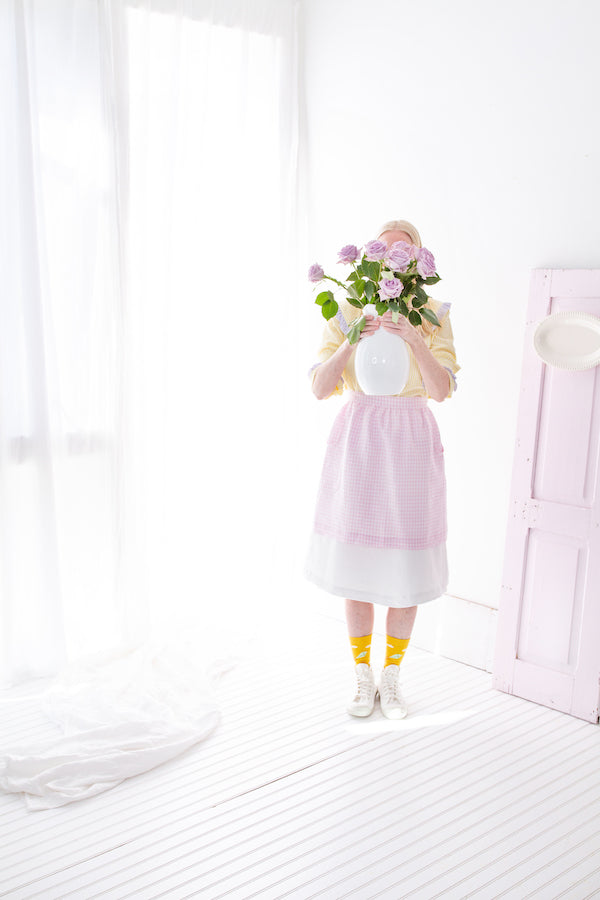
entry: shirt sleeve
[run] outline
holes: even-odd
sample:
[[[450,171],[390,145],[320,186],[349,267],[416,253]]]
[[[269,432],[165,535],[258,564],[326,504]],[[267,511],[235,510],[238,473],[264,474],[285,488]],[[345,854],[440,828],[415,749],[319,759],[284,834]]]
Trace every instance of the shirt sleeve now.
[[[311,385],[314,380],[316,370],[320,364],[327,361],[336,351],[344,341],[347,327],[343,328],[345,321],[341,322],[339,315],[327,321],[322,334],[321,344],[316,356],[316,361],[310,369],[308,373],[311,379]],[[344,381],[342,377],[330,395],[342,395],[344,388]]]
[[[455,376],[461,367],[457,364],[454,342],[453,333],[449,314],[450,304],[444,304],[438,311],[438,318],[441,324],[440,327],[435,329],[433,335],[432,340],[431,351],[436,360],[449,372],[450,378],[449,390],[446,398],[450,398],[457,388],[457,384]]]

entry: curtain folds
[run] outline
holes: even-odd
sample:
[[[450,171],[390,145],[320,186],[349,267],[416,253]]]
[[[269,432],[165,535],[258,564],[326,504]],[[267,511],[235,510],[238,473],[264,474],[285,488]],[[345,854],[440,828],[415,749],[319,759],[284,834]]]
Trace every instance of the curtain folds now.
[[[292,408],[288,369],[294,356],[293,275],[298,131],[297,0],[179,0],[8,0],[0,6],[0,49],[5,77],[0,84],[4,128],[0,140],[2,205],[0,254],[5,289],[0,296],[0,688],[52,685],[43,705],[65,735],[36,748],[19,748],[0,757],[0,788],[25,793],[31,808],[48,808],[95,793],[160,762],[209,733],[219,716],[204,675],[207,662],[225,659],[260,627],[289,581],[295,547],[289,533]],[[175,730],[161,728],[166,696]]]
[[[2,649],[0,683],[5,685],[52,673],[69,660],[123,640],[134,642],[166,628],[204,627],[228,606],[230,621],[273,594],[275,581],[285,579],[285,562],[276,550],[286,481],[286,438],[275,427],[279,412],[290,405],[282,372],[289,359],[285,330],[293,325],[283,274],[293,236],[297,147],[297,4],[293,2],[171,2],[111,0],[12,0],[2,5],[2,55],[7,73],[0,89],[4,114],[2,266],[7,287],[2,297],[0,412],[0,556]]]

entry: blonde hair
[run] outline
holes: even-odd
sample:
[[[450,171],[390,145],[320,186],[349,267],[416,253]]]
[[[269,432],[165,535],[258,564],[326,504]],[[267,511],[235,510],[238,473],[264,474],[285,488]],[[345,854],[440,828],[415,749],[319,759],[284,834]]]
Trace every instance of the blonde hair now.
[[[421,239],[418,231],[414,225],[405,220],[391,220],[384,224],[379,231],[377,236],[379,237],[384,233],[388,231],[402,231],[410,236],[412,244],[420,248],[422,247]]]

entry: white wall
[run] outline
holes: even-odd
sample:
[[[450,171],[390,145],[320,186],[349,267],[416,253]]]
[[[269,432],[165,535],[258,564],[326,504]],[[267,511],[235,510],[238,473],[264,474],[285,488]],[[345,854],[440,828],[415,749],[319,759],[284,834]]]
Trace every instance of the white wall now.
[[[434,252],[442,280],[434,289],[436,298],[453,302],[452,320],[459,363],[459,391],[447,404],[429,402],[439,422],[446,451],[449,511],[450,594],[498,608],[518,400],[524,323],[531,269],[539,267],[600,267],[600,121],[597,106],[600,77],[600,4],[595,0],[506,0],[502,4],[475,0],[370,0],[303,0],[303,41],[305,66],[306,158],[308,177],[308,262],[332,265],[338,248],[347,243],[361,243],[375,236],[378,225],[390,218],[408,218],[419,228],[424,244]],[[311,411],[321,428],[330,423],[341,401],[332,398]],[[309,357],[319,338],[322,322],[315,306],[306,330]]]

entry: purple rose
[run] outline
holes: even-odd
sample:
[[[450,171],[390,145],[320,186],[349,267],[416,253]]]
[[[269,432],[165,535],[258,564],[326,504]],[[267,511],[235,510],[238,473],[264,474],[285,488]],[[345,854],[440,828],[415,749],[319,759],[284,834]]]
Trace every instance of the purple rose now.
[[[417,271],[422,278],[426,278],[435,275],[436,269],[435,260],[432,253],[426,248],[421,248],[418,250],[417,263]]]
[[[358,248],[354,245],[345,245],[338,253],[338,262],[346,264],[354,262],[359,256],[359,252]]]
[[[385,257],[386,263],[392,271],[406,272],[412,258],[406,250],[398,245],[405,242],[397,242],[392,244]],[[405,244],[406,247],[410,246]]]
[[[308,272],[308,279],[313,283],[317,283],[324,278],[324,270],[319,264],[315,263],[316,264],[311,265]]]
[[[417,259],[417,256],[419,248],[405,241],[401,240],[393,243],[390,247],[390,251],[395,248],[399,248],[406,252],[410,260]]]
[[[394,299],[400,296],[403,289],[403,285],[401,281],[394,277],[383,277],[380,281],[378,286],[380,295],[382,300],[389,299]]]
[[[373,240],[366,243],[365,248],[365,252],[367,260],[372,261],[378,261],[384,258],[388,250],[387,246],[383,241]]]
[[[395,242],[391,244],[390,249],[391,250],[395,248],[399,248],[405,252],[411,257],[411,248],[414,246],[405,241],[401,240]]]

